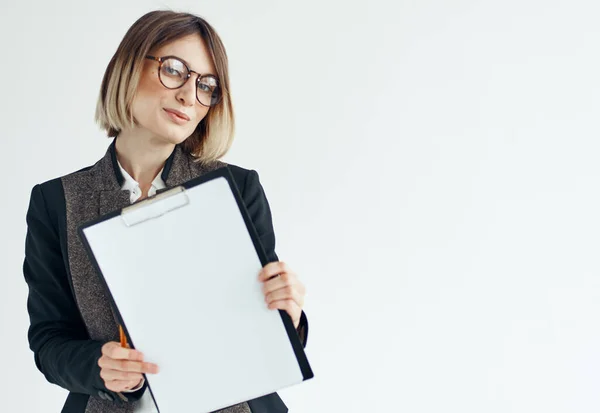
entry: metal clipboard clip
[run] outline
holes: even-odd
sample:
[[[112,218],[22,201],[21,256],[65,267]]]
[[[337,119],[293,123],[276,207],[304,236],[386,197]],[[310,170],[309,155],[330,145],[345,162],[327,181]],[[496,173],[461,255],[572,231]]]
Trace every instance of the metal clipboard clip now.
[[[127,207],[123,208],[121,212],[121,218],[125,225],[129,227],[151,219],[157,218],[167,213],[182,207],[190,203],[186,190],[183,186],[178,186],[165,191]]]

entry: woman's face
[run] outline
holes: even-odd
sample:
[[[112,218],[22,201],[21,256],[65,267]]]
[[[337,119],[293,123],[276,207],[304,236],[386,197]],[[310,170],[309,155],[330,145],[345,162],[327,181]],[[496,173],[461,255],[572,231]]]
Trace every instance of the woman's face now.
[[[177,89],[169,89],[164,86],[159,79],[158,72],[160,63],[146,58],[143,70],[132,106],[133,115],[140,127],[150,133],[156,139],[170,143],[177,144],[182,142],[193,133],[199,123],[206,115],[209,108],[199,103],[196,97],[196,82],[198,75],[193,73],[183,86]],[[149,54],[156,57],[171,56],[176,56],[186,63],[190,70],[203,74],[217,75],[208,51],[200,35],[196,34],[179,39],[156,50],[151,50]],[[186,115],[190,120],[182,120],[174,117],[167,110],[176,110]]]

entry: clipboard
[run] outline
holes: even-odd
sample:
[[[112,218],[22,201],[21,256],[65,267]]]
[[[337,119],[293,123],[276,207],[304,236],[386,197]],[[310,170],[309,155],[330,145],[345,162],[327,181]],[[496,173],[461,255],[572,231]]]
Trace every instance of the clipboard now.
[[[227,167],[222,167],[121,209],[109,213],[81,225],[78,232],[88,255],[106,291],[118,321],[123,327],[131,348],[138,348],[145,353],[145,360],[159,364],[160,372],[156,375],[144,375],[153,400],[160,413],[188,411],[191,405],[197,412],[211,412],[275,392],[313,378],[313,373],[291,318],[285,311],[268,309],[258,278],[259,271],[269,261],[231,173]]]

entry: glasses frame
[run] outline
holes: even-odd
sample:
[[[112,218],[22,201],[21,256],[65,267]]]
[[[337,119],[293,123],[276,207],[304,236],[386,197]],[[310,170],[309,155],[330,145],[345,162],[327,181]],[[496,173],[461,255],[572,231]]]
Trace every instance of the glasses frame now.
[[[213,107],[220,103],[222,98],[222,92],[219,81],[217,77],[211,74],[202,74],[192,70],[189,67],[182,59],[176,56],[172,55],[158,57],[150,55],[146,55],[145,58],[151,60],[159,62],[159,66],[158,73],[159,80],[164,87],[172,90],[181,88],[182,86],[186,84],[192,73],[196,73],[198,76],[196,80],[196,100],[202,105],[206,107]],[[169,87],[165,85],[161,77],[161,71],[163,62],[169,59],[174,59],[182,63],[187,70],[187,75],[184,81],[180,86],[176,87]],[[217,99],[214,104],[210,105],[206,105],[199,100],[198,93],[198,85],[202,77],[209,77],[214,78],[216,82],[219,89],[219,94]]]

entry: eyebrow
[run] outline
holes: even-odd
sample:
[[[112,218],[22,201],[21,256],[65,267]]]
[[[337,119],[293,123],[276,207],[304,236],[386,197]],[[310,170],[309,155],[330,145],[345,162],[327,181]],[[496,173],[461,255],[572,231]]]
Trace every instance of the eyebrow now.
[[[190,68],[191,65],[184,59],[181,57],[176,55],[172,55],[170,56],[176,57],[186,64],[190,70],[192,70],[197,73],[201,73],[200,72],[196,71],[195,70]],[[218,78],[218,76],[217,75],[210,72],[206,72],[208,73],[202,73],[200,74],[203,75],[210,75],[216,77],[214,78]]]

